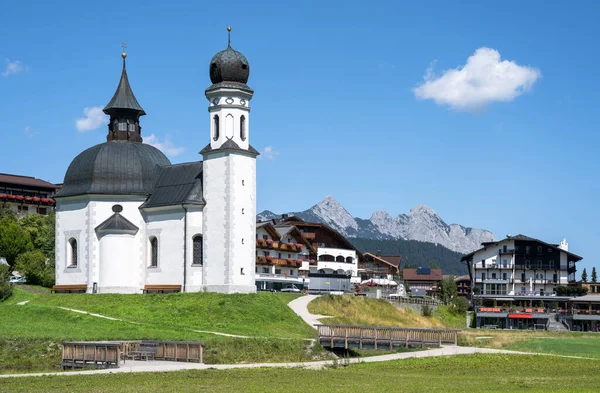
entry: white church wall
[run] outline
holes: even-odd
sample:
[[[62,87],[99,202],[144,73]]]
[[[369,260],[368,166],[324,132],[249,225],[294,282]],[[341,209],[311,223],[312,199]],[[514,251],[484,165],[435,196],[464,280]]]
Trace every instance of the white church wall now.
[[[174,207],[155,209],[149,209],[145,210],[147,223],[143,241],[144,245],[145,262],[144,264],[145,284],[154,285],[164,284],[165,285],[183,285],[183,270],[184,258],[183,254],[184,244],[184,209],[180,206]],[[151,267],[150,237],[157,237],[158,243],[158,263],[156,267]]]
[[[135,236],[126,234],[106,234],[101,237],[99,241],[99,249],[101,257],[101,261],[99,268],[98,293],[141,293],[142,286],[140,280],[139,263],[135,263],[140,259],[139,241],[136,242]]]
[[[88,279],[88,269],[89,267],[86,250],[88,208],[88,200],[84,198],[66,200],[58,200],[56,210],[55,264],[56,268],[55,276],[57,285],[65,285],[88,284],[88,290],[91,284]],[[70,253],[68,240],[74,238],[77,242],[77,266],[70,266],[69,255]]]
[[[193,259],[193,238],[198,235],[202,235],[202,220],[203,214],[202,207],[190,206],[187,213],[187,250],[186,254],[187,258],[186,267],[186,292],[197,292],[202,290],[202,275],[203,265],[195,265]]]

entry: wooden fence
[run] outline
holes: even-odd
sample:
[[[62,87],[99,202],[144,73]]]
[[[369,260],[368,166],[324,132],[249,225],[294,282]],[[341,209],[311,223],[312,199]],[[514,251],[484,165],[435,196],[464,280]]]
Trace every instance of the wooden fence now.
[[[322,346],[332,348],[341,348],[348,349],[352,348],[363,349],[380,349],[391,350],[400,348],[432,346],[440,346],[444,344],[456,345],[459,330],[439,329],[406,328],[390,327],[359,326],[343,325],[327,325],[316,325],[318,331],[319,341]]]
[[[203,342],[155,341],[119,341],[117,342],[63,342],[61,367],[66,368],[96,367],[94,368],[118,368],[121,361],[124,363],[127,359],[133,359],[134,352],[139,351],[141,345],[151,343],[153,344],[154,351],[149,358],[154,360],[196,362],[203,363]]]
[[[62,362],[61,364],[63,368],[83,368],[91,366],[98,368],[118,368],[121,357],[121,344],[117,342],[63,342],[62,355]]]

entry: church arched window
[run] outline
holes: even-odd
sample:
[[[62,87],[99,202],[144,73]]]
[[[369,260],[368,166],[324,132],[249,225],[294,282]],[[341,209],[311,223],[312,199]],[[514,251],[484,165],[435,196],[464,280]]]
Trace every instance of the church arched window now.
[[[78,264],[77,258],[78,254],[77,245],[77,240],[74,238],[70,238],[68,242],[68,247],[67,256],[68,266],[71,267],[77,267],[77,262]]]
[[[158,239],[154,236],[150,238],[150,266],[153,267],[157,267],[158,265]]]
[[[243,114],[240,118],[240,136],[242,141],[245,141],[246,139],[246,119],[244,115]]]
[[[214,123],[214,136],[213,138],[216,142],[219,138],[219,131],[220,133],[219,124],[219,117],[220,116],[216,115],[213,117]]]
[[[192,264],[195,265],[199,265],[199,266],[203,265],[202,252],[203,254],[203,240],[202,235],[197,235],[192,238],[193,245],[193,257]]]

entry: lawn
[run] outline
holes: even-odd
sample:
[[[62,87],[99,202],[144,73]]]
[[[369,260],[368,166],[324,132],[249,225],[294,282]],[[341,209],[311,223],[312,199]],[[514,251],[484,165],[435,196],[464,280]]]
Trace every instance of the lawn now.
[[[322,319],[322,323],[330,323],[356,325],[392,326],[405,327],[439,328],[444,327],[465,327],[464,317],[453,316],[447,309],[438,307],[438,311],[431,317],[426,317],[409,307],[398,307],[386,300],[354,296],[346,296],[326,295],[318,298],[309,303],[308,308],[311,313],[331,316],[335,318]]]
[[[284,392],[288,393],[301,392],[356,392],[385,393],[402,391],[413,392],[462,392],[469,391],[490,392],[516,392],[520,391],[535,392],[570,392],[593,391],[600,389],[599,362],[574,359],[563,359],[557,361],[547,357],[523,355],[473,355],[403,360],[399,361],[363,364],[320,370],[292,369],[250,369],[187,371],[180,372],[20,378],[16,379],[0,379],[0,392],[120,392],[124,393],[158,391],[183,392]]]
[[[286,304],[295,295],[264,293],[253,295],[183,294],[167,295],[54,295],[36,294],[16,288],[14,296],[0,305],[0,373],[50,371],[56,371],[60,360],[60,342],[67,340],[128,340],[151,339],[200,341],[205,342],[205,363],[228,363],[306,361],[331,357],[320,345],[311,346],[305,338],[314,338],[315,332],[292,312]],[[137,323],[110,320],[64,310],[56,306],[91,311]],[[249,339],[228,337],[193,331],[202,330],[242,334],[253,337]],[[30,302],[24,305],[16,305],[26,300]]]

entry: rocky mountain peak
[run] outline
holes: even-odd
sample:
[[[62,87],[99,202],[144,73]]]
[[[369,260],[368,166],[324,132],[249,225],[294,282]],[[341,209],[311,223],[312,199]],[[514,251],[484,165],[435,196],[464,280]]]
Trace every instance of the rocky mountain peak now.
[[[351,228],[355,230],[358,229],[358,224],[352,215],[336,200],[331,196],[326,196],[326,198],[311,208],[313,214],[323,219],[325,223],[337,229],[344,228]]]
[[[436,216],[437,216],[437,214],[434,209],[424,204],[420,204],[412,208],[409,213],[409,216],[421,215]]]

